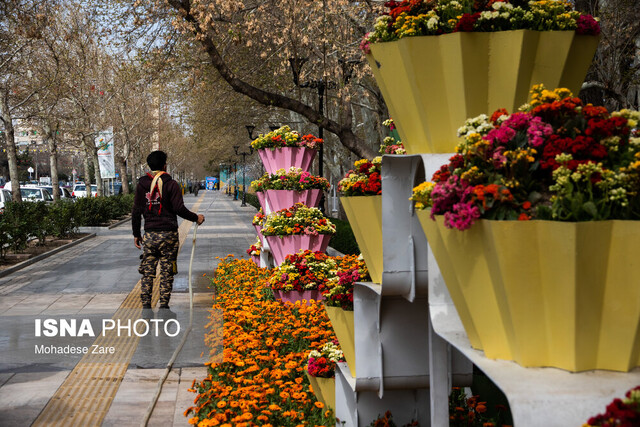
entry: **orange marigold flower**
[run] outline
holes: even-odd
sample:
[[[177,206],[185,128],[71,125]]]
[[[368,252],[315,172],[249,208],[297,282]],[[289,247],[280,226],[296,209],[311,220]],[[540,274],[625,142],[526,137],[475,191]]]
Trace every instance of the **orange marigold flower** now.
[[[199,418],[197,417],[193,417],[188,420],[188,422],[189,424],[194,425],[198,424],[199,420]]]
[[[324,408],[324,404],[321,402],[318,401],[314,403],[315,406],[320,409]]]

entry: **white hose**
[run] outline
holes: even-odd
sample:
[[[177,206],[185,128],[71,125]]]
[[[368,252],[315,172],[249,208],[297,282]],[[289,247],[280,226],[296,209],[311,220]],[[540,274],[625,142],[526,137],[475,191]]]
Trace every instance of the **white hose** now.
[[[154,396],[148,407],[143,420],[141,423],[141,427],[146,427],[149,421],[162,390],[163,385],[170,372],[177,357],[185,343],[188,336],[192,328],[193,318],[193,302],[192,279],[192,267],[196,244],[196,239],[198,226],[197,222],[194,227],[192,248],[189,266],[188,280],[189,294],[189,324],[180,343],[174,352],[169,362],[168,362],[162,377],[158,382]]]

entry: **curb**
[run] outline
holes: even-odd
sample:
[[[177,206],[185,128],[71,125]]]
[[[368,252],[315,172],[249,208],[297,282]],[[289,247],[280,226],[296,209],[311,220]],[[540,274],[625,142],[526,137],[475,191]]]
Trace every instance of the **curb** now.
[[[110,230],[131,220],[131,216],[128,217],[123,219],[118,222],[111,225],[107,227]]]
[[[93,233],[72,242],[51,250],[42,254],[36,256],[13,266],[1,271],[0,272],[0,278],[11,274],[28,266],[44,259],[55,254],[78,244],[97,236]]]

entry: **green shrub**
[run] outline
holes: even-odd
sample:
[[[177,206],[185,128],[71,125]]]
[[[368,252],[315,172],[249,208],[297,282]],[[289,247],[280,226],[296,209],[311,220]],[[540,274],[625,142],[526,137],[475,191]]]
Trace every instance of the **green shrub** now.
[[[256,195],[254,194],[246,193],[245,199],[246,203],[247,203],[253,206],[258,210],[260,210],[261,206],[259,201]],[[240,196],[241,198],[241,193]]]
[[[58,200],[54,204],[49,205],[48,218],[51,225],[51,234],[58,238],[63,238],[67,237],[76,231],[78,225],[75,216],[75,203],[64,200]]]
[[[31,224],[33,220],[30,215],[30,202],[6,202],[3,217],[9,236],[10,234],[11,247],[14,252],[18,252],[26,248],[27,243],[30,236]]]
[[[360,255],[360,251],[351,227],[348,221],[345,221],[334,218],[330,218],[330,221],[336,225],[336,232],[330,241],[330,246],[344,254]]]

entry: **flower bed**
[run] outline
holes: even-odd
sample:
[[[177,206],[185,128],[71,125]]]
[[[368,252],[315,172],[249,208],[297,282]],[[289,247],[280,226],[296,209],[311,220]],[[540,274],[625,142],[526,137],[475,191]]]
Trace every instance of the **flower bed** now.
[[[360,47],[368,53],[370,43],[388,42],[408,37],[445,34],[456,32],[490,32],[526,29],[540,31],[559,31],[574,30],[581,35],[600,35],[600,26],[593,16],[575,11],[570,2],[542,0],[523,2],[515,6],[507,1],[454,1],[448,0],[426,1],[391,1],[384,4],[389,8],[389,12],[377,18],[373,31],[367,34]]]
[[[322,252],[314,252],[310,250],[307,250],[294,254],[287,255],[284,262],[277,268],[272,270],[273,272],[269,280],[269,285],[273,290],[292,291],[318,290],[322,292],[328,290],[331,286],[330,282],[336,279],[337,264],[334,258],[328,256]]]
[[[580,221],[613,219],[640,220],[640,198],[634,196],[640,191],[640,134],[637,129],[640,113],[627,110],[610,113],[603,107],[586,106],[566,89],[549,91],[540,85],[533,88],[531,104],[523,106],[521,111],[510,115],[504,110],[498,110],[490,117],[485,115],[468,120],[458,133],[465,139],[456,147],[457,154],[432,177],[434,184],[423,184],[415,189],[413,199],[419,208],[432,207],[431,215],[443,215],[447,227],[467,230],[479,218],[502,220],[523,220],[538,219],[568,221]]]
[[[640,386],[626,392],[624,399],[615,398],[607,407],[605,413],[590,418],[583,427],[604,427],[627,426],[631,427],[640,425]]]
[[[366,159],[359,160],[354,163],[354,169],[347,172],[345,176],[338,184],[338,188],[342,196],[348,197],[350,196],[381,195],[381,169],[382,157],[377,157],[370,161]]]
[[[327,324],[328,320],[322,306],[313,302],[308,305],[292,304],[282,304],[271,299],[263,290],[263,284],[270,275],[267,270],[257,268],[249,260],[237,260],[227,258],[218,265],[213,283],[216,289],[216,303],[212,308],[224,310],[224,328],[221,335],[212,329],[207,336],[207,340],[213,348],[224,339],[224,363],[210,364],[208,378],[193,384],[191,390],[198,394],[194,406],[185,411],[185,416],[192,415],[189,422],[201,427],[230,423],[247,426],[251,425],[296,426],[301,424],[335,426],[335,419],[322,403],[316,401],[305,375],[305,367],[309,348],[317,347],[336,338]]]
[[[257,150],[264,149],[273,149],[285,147],[304,147],[313,149],[317,149],[323,142],[323,140],[312,135],[311,134],[302,136],[297,132],[290,129],[290,127],[285,125],[274,131],[264,134],[260,134],[251,144],[252,147]]]
[[[252,188],[256,191],[277,190],[288,190],[301,191],[313,189],[317,189],[325,191],[329,191],[330,185],[326,178],[315,176],[300,168],[292,167],[287,170],[281,168],[272,174],[266,174],[259,179],[251,183]]]
[[[308,235],[313,236],[335,233],[335,226],[323,215],[319,209],[308,207],[299,203],[290,208],[281,210],[268,215],[264,223],[261,231],[264,236]]]

